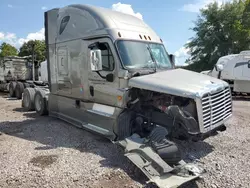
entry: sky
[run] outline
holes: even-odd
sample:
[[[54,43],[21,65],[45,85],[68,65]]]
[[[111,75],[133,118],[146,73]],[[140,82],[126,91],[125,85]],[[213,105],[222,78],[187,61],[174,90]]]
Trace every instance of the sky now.
[[[184,46],[195,34],[189,29],[194,26],[193,21],[195,21],[199,13],[199,9],[207,7],[206,5],[214,1],[221,3],[229,0],[104,0],[106,1],[98,0],[22,0],[24,1],[16,0],[1,0],[0,5],[0,43],[5,42],[12,44],[18,49],[25,41],[37,39],[39,40],[44,39],[44,12],[54,8],[58,8],[72,4],[86,4],[103,7],[111,9],[136,16],[139,18],[144,20],[149,26],[153,28],[162,39],[169,54],[175,54],[176,58],[176,65],[184,65],[185,59],[189,58],[188,51]]]

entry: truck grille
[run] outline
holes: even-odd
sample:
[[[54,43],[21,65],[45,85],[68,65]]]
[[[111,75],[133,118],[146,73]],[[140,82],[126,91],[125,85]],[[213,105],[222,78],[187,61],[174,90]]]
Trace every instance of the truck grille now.
[[[228,87],[216,93],[210,94],[206,94],[202,99],[203,119],[203,124],[205,129],[212,128],[216,126],[216,124],[217,124],[222,121],[229,117],[232,113],[232,102],[230,88]]]

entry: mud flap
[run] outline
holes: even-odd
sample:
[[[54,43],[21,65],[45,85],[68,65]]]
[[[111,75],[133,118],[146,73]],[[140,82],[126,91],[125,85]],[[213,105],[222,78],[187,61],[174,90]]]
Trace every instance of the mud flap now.
[[[199,177],[204,171],[198,167],[191,164],[187,164],[183,161],[180,162],[174,167],[169,166],[157,153],[153,151],[151,147],[145,145],[146,140],[135,134],[130,137],[126,138],[125,140],[119,141],[120,145],[125,148],[125,155],[149,178],[150,182],[154,183],[160,188],[173,188],[178,187],[183,184]]]

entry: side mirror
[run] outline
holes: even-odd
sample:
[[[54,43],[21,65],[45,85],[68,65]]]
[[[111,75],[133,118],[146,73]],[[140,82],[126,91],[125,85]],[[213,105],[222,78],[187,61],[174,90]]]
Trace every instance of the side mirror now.
[[[216,65],[217,72],[218,71],[222,71],[224,67],[223,66],[222,64],[220,64]]]
[[[101,71],[102,69],[102,59],[101,50],[97,49],[93,50],[91,50],[90,53],[90,58],[91,70],[94,71]]]
[[[250,68],[250,61],[248,61],[248,68]]]
[[[175,56],[172,54],[169,55],[169,57],[171,62],[175,67]]]
[[[114,80],[114,75],[111,73],[106,75],[106,80],[109,82],[113,82]]]

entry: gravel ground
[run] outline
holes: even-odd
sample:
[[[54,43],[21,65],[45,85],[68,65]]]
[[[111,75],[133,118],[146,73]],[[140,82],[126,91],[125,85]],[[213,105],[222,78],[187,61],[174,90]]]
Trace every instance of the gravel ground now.
[[[20,101],[8,99],[5,95],[1,95],[0,101],[0,187],[54,187],[59,188],[68,187],[119,188],[127,187],[131,188],[138,187],[153,187],[146,184],[147,179],[140,173],[136,174],[132,172],[132,165],[123,155],[121,149],[111,143],[107,140],[98,136],[77,128],[57,119],[49,117],[40,117],[32,112],[24,112],[20,107]],[[194,162],[205,168],[207,172],[202,179],[182,187],[195,187],[206,188],[210,187],[214,188],[219,187],[250,187],[250,149],[249,145],[250,137],[250,101],[244,100],[238,100],[234,102],[234,117],[227,122],[227,130],[209,138],[202,142],[189,143],[185,142],[178,142],[185,160]]]

